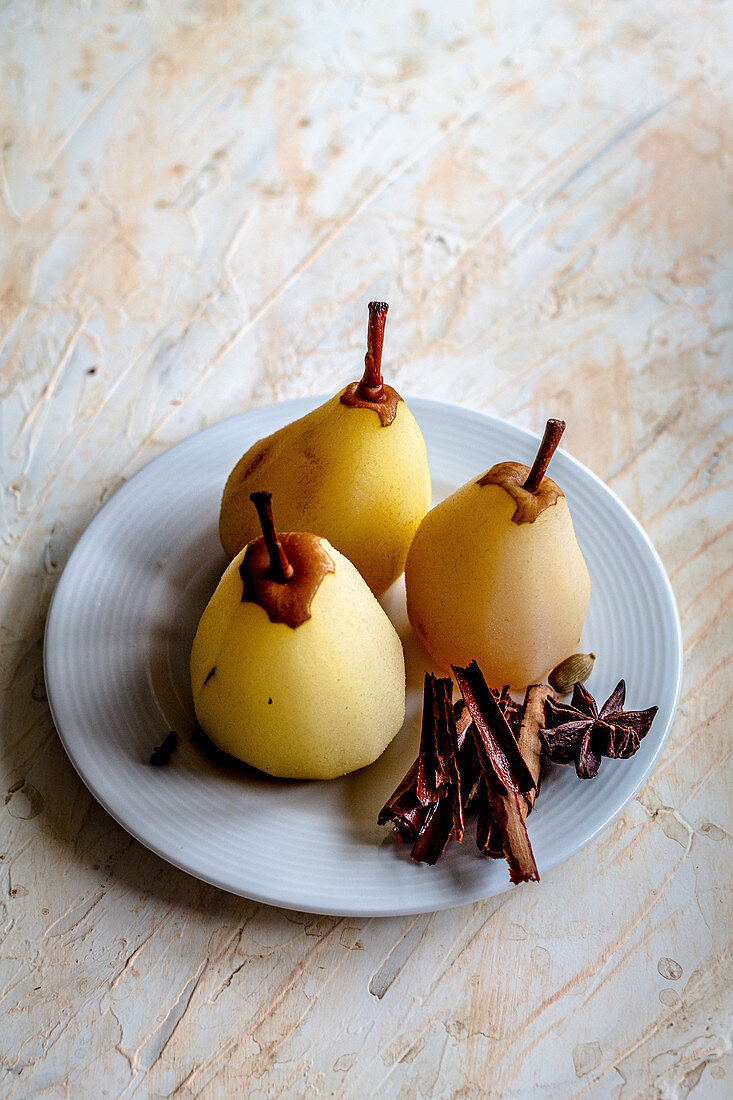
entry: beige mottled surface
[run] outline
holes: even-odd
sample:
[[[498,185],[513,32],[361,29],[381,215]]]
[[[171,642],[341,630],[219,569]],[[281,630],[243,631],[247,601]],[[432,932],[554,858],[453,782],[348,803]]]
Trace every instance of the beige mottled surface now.
[[[0,572],[2,811],[1,1093],[8,1097],[589,1097],[722,1099],[731,1095],[730,904],[731,272],[730,4],[692,0],[396,4],[272,3],[16,3],[1,5],[0,170],[2,473]],[[363,304],[370,297],[389,298],[391,364],[398,389],[490,410],[536,430],[558,411],[568,419],[567,447],[615,489],[648,529],[670,573],[682,615],[687,660],[681,705],[666,751],[647,786],[610,830],[540,883],[461,910],[411,918],[359,921],[281,912],[221,893],[174,870],[134,842],[94,803],[67,761],[49,718],[41,667],[42,632],[50,595],[72,545],[110,491],[171,444],[231,413],[285,397],[334,389],[352,375],[363,344]]]

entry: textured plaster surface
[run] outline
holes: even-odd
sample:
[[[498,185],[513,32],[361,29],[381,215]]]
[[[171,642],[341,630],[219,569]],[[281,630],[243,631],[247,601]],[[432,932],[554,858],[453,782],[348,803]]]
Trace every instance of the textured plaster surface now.
[[[710,0],[363,3],[49,3],[17,1],[0,5],[0,422],[2,433],[0,516],[0,951],[0,1093],[10,1098],[49,1097],[531,1097],[722,1100],[731,1095],[730,903],[731,511],[731,6]],[[649,531],[670,573],[682,616],[686,661],[680,710],[657,770],[624,815],[589,847],[533,885],[454,912],[381,920],[336,919],[276,910],[219,892],[171,868],[124,833],[91,798],[69,764],[52,725],[42,677],[42,631],[54,584],[77,538],[111,491],[171,444],[232,413],[284,398],[334,389],[352,378],[363,353],[364,304],[370,297],[390,300],[390,378],[402,392],[454,400],[539,430],[548,414],[565,416],[568,448],[616,490]]]

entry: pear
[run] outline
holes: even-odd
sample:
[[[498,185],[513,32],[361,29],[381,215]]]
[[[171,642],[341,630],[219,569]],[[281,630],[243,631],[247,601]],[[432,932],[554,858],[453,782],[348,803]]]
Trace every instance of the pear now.
[[[578,648],[590,593],[590,581],[563,491],[544,474],[566,424],[550,419],[532,469],[519,462],[502,462],[457,490],[429,512],[418,529],[406,563],[407,612],[413,628],[436,663],[446,669],[476,660],[490,685],[525,688]]]
[[[273,776],[306,779],[329,779],[368,765],[380,755],[403,724],[405,708],[405,672],[402,646],[394,627],[355,567],[323,538],[305,533],[279,534],[275,532],[269,492],[253,493],[264,533],[239,552],[227,568],[202,615],[193,644],[190,663],[192,692],[197,719],[216,747]]]
[[[316,409],[254,444],[237,463],[226,483],[221,504],[219,530],[222,546],[230,559],[258,533],[247,499],[252,491],[269,488],[277,499],[279,520],[284,530],[308,531],[327,538],[333,546],[350,559],[376,594],[381,594],[402,574],[409,545],[431,502],[431,486],[424,437],[406,404],[393,388],[383,383],[380,369],[387,303],[369,303],[368,347],[363,376]]]

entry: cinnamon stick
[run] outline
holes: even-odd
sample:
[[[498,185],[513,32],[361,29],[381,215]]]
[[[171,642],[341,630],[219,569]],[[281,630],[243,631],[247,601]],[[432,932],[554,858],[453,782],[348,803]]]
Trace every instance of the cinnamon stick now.
[[[520,752],[510,727],[495,697],[489,689],[476,661],[472,661],[467,667],[451,666],[473,722],[472,730],[481,769],[508,793],[520,794],[534,789],[534,780]]]
[[[458,842],[463,841],[464,827],[460,771],[458,760],[459,746],[456,720],[452,700],[452,684],[449,678],[437,681],[436,692],[439,714],[437,729],[441,731],[444,741],[443,752],[445,764],[447,785],[447,795],[451,804],[453,829],[453,838]]]
[[[448,779],[446,762],[444,756],[444,738],[440,733],[440,724],[444,717],[439,698],[440,690],[438,678],[426,672],[424,683],[424,694],[420,744],[416,785],[418,799],[424,805],[435,803],[448,790]]]
[[[533,807],[540,785],[541,759],[542,745],[538,731],[544,726],[545,701],[549,697],[556,697],[553,690],[548,684],[538,684],[527,687],[517,738],[518,747],[535,783],[534,790],[524,793],[529,809]]]

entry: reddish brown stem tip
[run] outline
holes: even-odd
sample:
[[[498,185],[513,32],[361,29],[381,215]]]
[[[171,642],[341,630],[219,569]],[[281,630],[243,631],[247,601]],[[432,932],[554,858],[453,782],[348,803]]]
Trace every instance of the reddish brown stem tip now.
[[[357,388],[357,394],[362,400],[371,401],[381,401],[384,397],[384,389],[381,371],[381,364],[384,333],[388,304],[384,302],[370,302],[368,306],[369,312],[367,346],[364,374]]]
[[[559,443],[566,426],[564,421],[548,419],[545,429],[544,435],[530,472],[522,488],[531,493],[536,493],[539,489],[551,459]]]
[[[257,510],[270,560],[270,574],[272,579],[279,583],[285,583],[291,579],[294,573],[293,567],[288,560],[274,525],[271,501],[272,497],[270,492],[264,491],[258,491],[251,494],[250,499]]]

